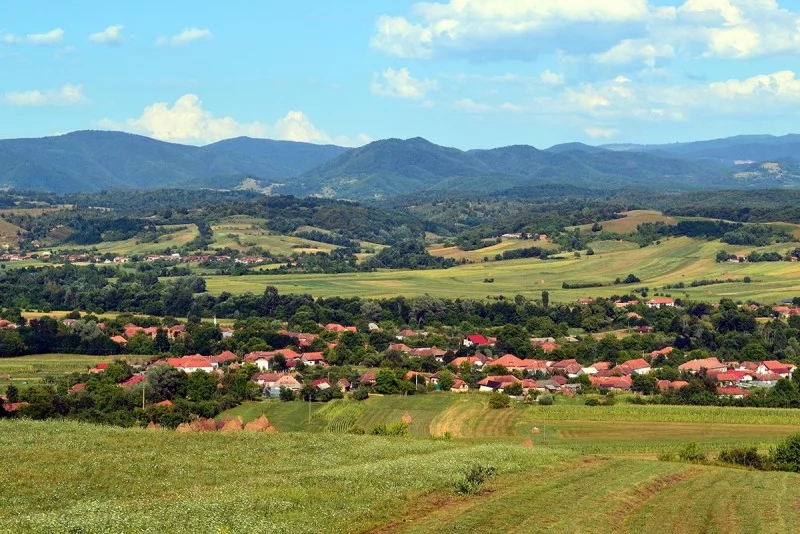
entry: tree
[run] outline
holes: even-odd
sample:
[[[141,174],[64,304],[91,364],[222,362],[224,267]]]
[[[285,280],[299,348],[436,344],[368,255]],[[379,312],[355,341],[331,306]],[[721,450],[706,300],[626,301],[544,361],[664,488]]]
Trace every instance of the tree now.
[[[518,382],[515,382],[510,384],[504,388],[504,393],[505,393],[511,396],[518,396],[523,394],[522,384]]]
[[[489,400],[489,404],[490,408],[495,409],[499,409],[508,408],[510,405],[510,398],[507,394],[496,392],[490,394]]]
[[[442,391],[450,391],[454,384],[454,377],[452,373],[448,371],[443,371],[439,373],[439,378],[438,385]]]
[[[778,469],[795,472],[800,472],[800,434],[795,434],[790,436],[774,448],[771,453],[772,459]]]
[[[159,328],[156,333],[154,341],[154,350],[159,353],[165,353],[169,352],[170,347],[170,343],[166,332],[163,328]]]
[[[382,368],[378,373],[376,379],[375,392],[383,394],[396,394],[399,390],[399,385],[397,377],[393,370],[386,368]]]
[[[0,333],[0,357],[5,357],[18,356],[24,354],[25,350],[25,345],[22,338],[19,333],[14,330],[2,330]]]
[[[203,401],[210,400],[213,396],[217,389],[217,376],[209,373],[203,370],[198,370],[189,374],[186,391],[186,397],[194,401]]]
[[[180,370],[164,364],[150,366],[146,374],[146,380],[147,388],[150,393],[150,400],[153,402],[159,402],[165,400],[170,400],[176,397],[185,397],[188,380],[187,374]]]
[[[286,387],[281,387],[279,391],[279,399],[284,402],[290,402],[295,400],[295,395],[294,391]]]
[[[632,381],[632,391],[646,395],[651,395],[658,392],[658,386],[656,378],[652,376],[635,374]]]
[[[6,391],[6,398],[9,403],[16,403],[19,399],[18,395],[19,391],[17,387],[13,384],[8,384]]]

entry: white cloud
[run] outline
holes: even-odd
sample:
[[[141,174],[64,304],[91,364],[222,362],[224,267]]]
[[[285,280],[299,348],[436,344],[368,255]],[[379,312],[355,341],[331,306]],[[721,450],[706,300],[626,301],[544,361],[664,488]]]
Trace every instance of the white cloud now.
[[[33,34],[26,34],[25,41],[31,44],[40,45],[51,45],[60,43],[63,40],[64,32],[61,28],[57,28],[45,33]]]
[[[594,31],[584,35],[584,39],[598,38],[597,24],[620,24],[643,21],[648,15],[648,0],[620,0],[608,1],[586,0],[522,0],[508,1],[486,0],[451,0],[447,3],[418,3],[413,6],[414,21],[403,17],[383,15],[376,22],[377,31],[372,40],[372,47],[394,56],[403,57],[428,58],[444,52],[460,53],[502,46],[503,41],[515,41],[514,46],[531,45],[538,48],[544,45],[541,38],[557,35],[558,30],[571,25],[591,25]]]
[[[4,44],[10,45],[19,43],[24,40],[20,37],[13,34],[0,31],[0,42]]]
[[[540,81],[545,84],[550,85],[562,85],[565,80],[564,75],[552,72],[551,70],[547,69],[540,76]]]
[[[89,103],[88,99],[83,92],[83,87],[80,85],[64,84],[61,88],[42,91],[38,90],[18,91],[6,92],[2,98],[3,103],[14,106],[40,107],[43,106],[67,106],[80,105]]]
[[[607,139],[613,137],[619,133],[617,129],[609,128],[593,127],[584,129],[584,131],[590,138],[595,139],[600,139],[598,138]]]
[[[800,56],[800,13],[795,2],[781,1],[792,8],[781,7],[777,0],[685,0],[677,7],[655,5],[655,0],[441,0],[415,4],[408,16],[381,15],[377,20],[372,42],[374,48],[392,56],[412,58],[430,58],[442,55],[462,55],[477,59],[501,57],[533,61],[539,54],[564,54],[568,56],[585,57],[606,65],[641,63],[653,69],[658,61],[676,57],[701,58],[745,59],[788,54]]]
[[[470,98],[463,98],[453,103],[453,107],[457,110],[465,113],[474,114],[481,114],[499,111],[506,112],[523,112],[523,107],[509,102],[505,102],[499,105],[495,105],[477,102]]]
[[[768,99],[773,100],[777,99],[800,101],[800,81],[794,72],[789,70],[763,75],[758,75],[742,80],[732,80],[711,83],[708,88],[711,94],[728,100],[749,98]]]
[[[421,101],[425,101],[429,92],[438,88],[436,80],[429,79],[419,80],[412,77],[408,69],[404,68],[397,70],[392,68],[388,68],[380,74],[374,73],[371,87],[372,93],[380,96]]]
[[[126,120],[120,123],[106,119],[97,122],[98,127],[129,131],[146,135],[165,141],[195,144],[203,144],[240,136],[263,138],[269,137],[277,139],[316,143],[331,143],[349,146],[357,145],[369,142],[369,138],[361,133],[354,141],[345,136],[332,136],[315,126],[303,111],[290,111],[285,116],[270,124],[257,121],[246,123],[239,122],[231,117],[215,117],[211,112],[204,109],[198,95],[186,94],[181,97],[171,106],[166,102],[156,103],[146,107],[140,117]]]
[[[162,37],[158,39],[156,44],[159,46],[169,45],[174,46],[182,46],[196,41],[209,40],[214,36],[208,28],[199,28],[193,27],[182,30],[179,34],[169,37]]]
[[[108,27],[100,32],[90,34],[88,38],[91,42],[113,46],[117,46],[121,45],[124,39],[122,32],[124,26],[119,24]]]

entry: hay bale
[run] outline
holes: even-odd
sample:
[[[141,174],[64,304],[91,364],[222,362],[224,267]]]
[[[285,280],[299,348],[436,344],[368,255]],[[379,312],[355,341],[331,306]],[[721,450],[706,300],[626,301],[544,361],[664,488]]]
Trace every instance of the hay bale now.
[[[261,432],[265,431],[270,427],[270,423],[266,416],[262,414],[262,416],[246,424],[244,428],[245,431],[257,432]]]
[[[238,417],[229,421],[219,430],[223,433],[234,432],[241,432],[243,429],[243,423],[241,417]]]
[[[146,428],[150,430],[156,429],[160,429],[161,427],[161,425],[153,422],[151,421],[147,426]]]
[[[192,425],[188,423],[181,423],[177,426],[176,431],[179,432],[184,433],[196,431],[192,428]]]
[[[538,427],[534,427],[531,429],[531,433],[534,434],[540,434],[540,429]]]
[[[533,445],[533,441],[529,438],[528,438],[523,441],[523,446],[526,447],[532,447]]]
[[[413,419],[408,411],[405,411],[405,412],[402,417],[401,420],[408,425],[410,425],[413,423]]]
[[[264,431],[271,434],[274,434],[278,432],[276,428],[272,426],[270,426]]]

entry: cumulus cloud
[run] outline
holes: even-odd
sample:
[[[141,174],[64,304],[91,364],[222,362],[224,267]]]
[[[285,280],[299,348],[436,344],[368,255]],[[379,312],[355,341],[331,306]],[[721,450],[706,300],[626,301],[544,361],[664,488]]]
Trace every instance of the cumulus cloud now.
[[[90,34],[88,38],[91,42],[113,46],[117,46],[121,45],[124,39],[122,32],[125,26],[118,24],[107,27],[107,28],[102,31]]]
[[[79,85],[66,84],[57,89],[50,89],[42,91],[38,90],[16,91],[7,92],[3,95],[2,100],[6,105],[29,107],[56,106],[70,106],[87,104],[89,100],[84,94],[83,87]]]
[[[521,0],[501,2],[494,0],[451,0],[447,3],[419,3],[414,6],[412,17],[382,15],[376,22],[376,32],[372,40],[372,47],[394,56],[403,57],[426,58],[445,53],[474,53],[483,50],[499,49],[499,53],[511,53],[520,47],[525,48],[525,53],[552,52],[555,46],[566,48],[594,40],[605,41],[612,27],[632,23],[640,23],[646,19],[648,12],[647,0],[619,0],[599,2],[595,0]],[[565,33],[564,28],[572,26],[592,27],[592,32],[585,32],[582,39],[574,39],[575,35],[568,36],[560,43],[554,43],[552,37]]]
[[[179,34],[168,37],[160,37],[157,41],[157,46],[163,46],[167,45],[174,46],[182,46],[194,42],[212,39],[213,35],[210,29],[206,28],[199,28],[193,27],[182,30]]]
[[[549,85],[560,85],[564,83],[565,79],[563,74],[555,73],[548,69],[541,73],[539,78],[542,83]]]
[[[519,112],[523,111],[523,107],[509,102],[504,102],[498,105],[477,102],[470,98],[464,98],[454,102],[453,106],[455,109],[464,113],[473,114],[481,114],[493,112]]]
[[[429,92],[438,88],[437,81],[430,79],[418,80],[411,75],[408,68],[403,68],[396,70],[392,68],[388,68],[380,74],[374,73],[371,88],[373,94],[386,97],[421,101],[425,101]]]
[[[617,129],[609,128],[593,127],[584,129],[584,131],[590,138],[595,139],[607,139],[613,137],[619,133]]]
[[[780,6],[777,0],[686,0],[677,7],[655,5],[655,0],[519,0],[502,2],[494,0],[452,0],[416,4],[408,16],[383,15],[377,19],[371,46],[391,56],[411,58],[430,58],[443,55],[460,55],[474,58],[499,57],[532,60],[540,54],[564,54],[581,57],[587,56],[603,64],[642,63],[649,67],[674,57],[744,59],[785,54],[800,55],[800,10]]]
[[[10,45],[19,43],[24,40],[20,37],[13,34],[0,31],[0,43]]]
[[[331,143],[349,146],[359,145],[369,141],[368,137],[361,135],[352,140],[345,136],[332,136],[314,125],[303,111],[291,111],[271,124],[258,121],[246,123],[238,121],[231,117],[217,117],[204,108],[198,96],[194,94],[186,94],[177,99],[172,105],[166,102],[156,103],[146,107],[140,117],[126,120],[120,123],[106,119],[97,122],[98,127],[135,132],[165,141],[195,144],[203,144],[240,136],[277,139],[326,144]]]
[[[51,45],[60,43],[63,39],[64,35],[64,31],[59,27],[48,32],[31,34],[26,35],[25,40],[28,43],[36,45]]]

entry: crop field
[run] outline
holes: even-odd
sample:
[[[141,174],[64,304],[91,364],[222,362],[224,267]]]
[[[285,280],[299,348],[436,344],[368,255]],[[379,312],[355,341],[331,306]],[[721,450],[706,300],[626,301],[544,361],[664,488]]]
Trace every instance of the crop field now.
[[[459,261],[465,258],[472,263],[482,262],[485,257],[494,262],[495,256],[504,252],[509,251],[533,247],[538,247],[547,250],[553,250],[558,247],[549,241],[539,241],[515,239],[503,239],[501,243],[496,244],[476,250],[470,251],[463,251],[454,246],[452,247],[444,247],[440,245],[431,246],[428,250],[431,255],[454,259]]]
[[[194,240],[199,234],[196,224],[186,224],[184,225],[167,225],[158,227],[167,233],[160,235],[156,241],[148,242],[142,242],[135,238],[121,241],[107,242],[100,243],[93,246],[99,254],[110,253],[125,255],[155,253],[159,253],[168,248],[178,248]],[[174,229],[174,233],[169,231]]]
[[[790,262],[743,264],[715,263],[715,253],[723,248],[730,253],[746,254],[755,248],[673,237],[642,249],[627,243],[597,242],[596,255],[549,260],[528,259],[465,265],[443,270],[403,271],[383,271],[372,273],[351,273],[332,275],[298,275],[227,277],[207,276],[207,289],[216,294],[225,291],[262,293],[266,285],[273,285],[282,293],[307,293],[316,296],[356,296],[378,298],[400,295],[413,296],[428,294],[439,297],[485,298],[489,296],[522,294],[531,298],[538,298],[543,290],[549,290],[551,301],[575,301],[584,296],[608,296],[625,293],[636,287],[649,287],[652,292],[666,284],[684,283],[688,286],[693,280],[710,279],[728,279],[741,280],[747,275],[753,280],[749,285],[740,281],[664,292],[676,298],[687,297],[708,300],[727,298],[774,303],[800,293],[800,264]],[[562,289],[562,282],[574,283],[588,281],[602,282],[610,285],[589,289]],[[641,283],[630,286],[612,285],[616,277],[624,278],[630,272],[641,278]],[[791,243],[755,249],[760,251],[789,249]],[[494,283],[485,283],[486,278],[494,278]]]
[[[675,224],[678,219],[663,215],[661,212],[653,210],[633,210],[626,212],[622,212],[623,217],[598,223],[603,227],[603,231],[623,234],[636,231],[638,225],[648,223],[663,222],[667,224]],[[589,231],[593,225],[589,224],[578,226],[572,228],[579,228],[583,231]]]
[[[214,234],[213,241],[215,247],[227,247],[237,250],[245,250],[257,245],[275,254],[288,255],[299,252],[329,252],[337,247],[333,245],[304,239],[289,235],[277,235],[264,228],[266,220],[242,216],[234,216],[225,219],[212,227]]]
[[[75,372],[83,372],[101,362],[111,361],[112,358],[104,356],[93,356],[70,354],[42,354],[8,358],[0,358],[0,390],[4,391],[9,384],[13,383],[19,387],[40,383],[49,378],[54,378]]]
[[[730,444],[758,444],[762,450],[798,429],[800,411],[784,410],[625,405],[591,407],[569,404],[490,410],[484,394],[440,394],[405,397],[373,397],[361,403],[347,401],[312,405],[310,425],[308,403],[271,401],[250,403],[223,414],[251,420],[265,413],[279,433],[178,433],[167,430],[120,429],[67,422],[0,421],[0,455],[16,459],[0,469],[0,531],[27,533],[74,532],[154,533],[357,532],[583,532],[593,533],[794,532],[800,530],[800,479],[798,475],[656,460],[657,453],[674,450],[691,440],[712,456]],[[457,496],[452,486],[473,463],[495,466],[497,474],[477,496]],[[352,423],[363,426],[394,421],[403,416],[411,416],[412,438],[384,438],[343,433]],[[440,439],[448,431],[453,439]]]

